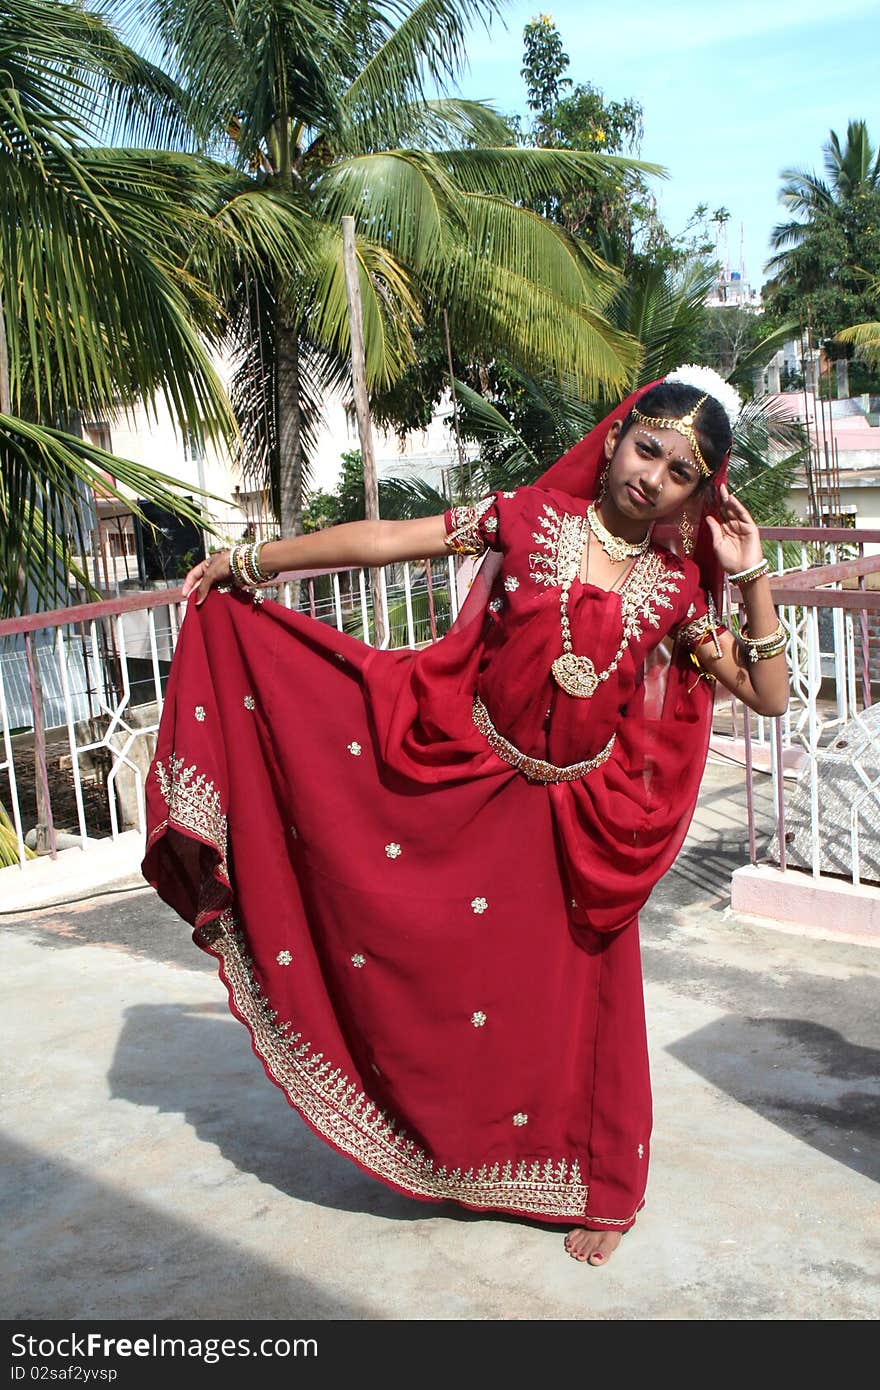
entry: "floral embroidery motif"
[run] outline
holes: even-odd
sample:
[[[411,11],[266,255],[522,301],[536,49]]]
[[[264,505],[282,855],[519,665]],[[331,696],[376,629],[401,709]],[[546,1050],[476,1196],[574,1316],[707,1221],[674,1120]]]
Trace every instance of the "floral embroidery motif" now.
[[[684,572],[672,566],[660,551],[650,548],[637,557],[620,592],[622,613],[622,640],[617,654],[608,669],[609,675],[631,641],[641,640],[647,627],[660,631],[662,610],[672,611]],[[578,576],[584,542],[585,518],[574,514],[560,514],[546,502],[540,522],[541,532],[533,532],[533,538],[544,551],[530,554],[531,578],[539,585],[561,585]]]
[[[232,589],[232,585],[227,584],[216,586],[217,592],[221,594],[226,594],[230,593]]]
[[[459,554],[481,554],[487,547],[480,530],[480,521],[494,503],[494,497],[490,494],[472,505],[464,505],[451,508],[449,513],[450,529],[445,542],[448,548]],[[483,529],[494,529],[487,526]]]
[[[507,576],[504,580],[504,587],[506,591],[511,593],[516,591],[519,587],[519,580],[514,576]]]
[[[292,961],[292,954],[287,950],[282,950],[277,954],[276,959],[277,963],[282,966],[289,966]]]
[[[440,1166],[348,1076],[296,1029],[292,1021],[281,1020],[261,991],[232,913],[228,911],[201,931],[223,961],[224,977],[237,1013],[248,1026],[257,1051],[269,1073],[311,1125],[335,1147],[387,1181],[415,1196],[455,1199],[477,1208],[498,1208],[538,1216],[583,1218],[590,1191],[581,1173],[578,1159],[510,1160],[474,1168]],[[625,1219],[612,1224],[630,1224]]]
[[[289,828],[289,833],[293,839],[298,839],[298,832],[295,826],[291,825]]]
[[[351,963],[356,968],[361,968],[366,964],[366,959],[364,955],[359,953],[356,953],[351,956]]]
[[[500,596],[491,600],[488,605],[490,610],[495,613],[499,613],[503,607],[503,600]]]
[[[352,741],[347,746],[348,751],[354,756],[360,756],[362,752],[362,747],[360,743],[356,741]]]
[[[244,697],[243,703],[246,710],[253,711],[255,708],[255,700],[253,695],[249,694]]]
[[[479,896],[472,900],[470,905],[474,913],[479,915],[485,912],[488,907],[488,902],[485,897]]]
[[[507,499],[513,499],[516,495],[515,491],[505,491],[500,495]]]
[[[227,852],[227,816],[223,813],[220,795],[213,783],[202,774],[197,774],[196,764],[185,766],[183,757],[172,755],[167,768],[162,760],[155,763],[155,773],[161,794],[168,807],[168,817],[153,829],[151,840],[168,825],[172,824],[191,832],[214,847],[220,855],[219,871],[228,881]]]
[[[528,1115],[523,1112],[517,1112],[513,1117],[513,1124],[516,1126],[522,1126],[528,1123]]]
[[[470,1020],[473,1026],[476,1028],[484,1026],[487,1020],[487,1016],[484,1011],[478,1010],[473,1013]]]
[[[401,855],[402,851],[400,844],[392,842],[385,846],[385,853],[388,858],[393,860],[397,858]]]
[[[487,517],[483,524],[483,529],[485,532],[492,533],[496,532],[498,527],[498,521],[497,517]]]
[[[638,1157],[641,1159],[644,1155],[644,1147],[642,1143],[639,1143],[638,1148]]]
[[[577,575],[584,543],[585,517],[566,513],[561,515],[550,505],[545,502],[539,524],[541,530],[533,533],[533,539],[545,553],[536,552],[529,555],[530,576],[536,583],[546,585],[561,585],[568,579]]]
[[[194,716],[198,723],[204,722],[206,718],[206,713],[205,708],[201,705],[196,705],[194,712]]]

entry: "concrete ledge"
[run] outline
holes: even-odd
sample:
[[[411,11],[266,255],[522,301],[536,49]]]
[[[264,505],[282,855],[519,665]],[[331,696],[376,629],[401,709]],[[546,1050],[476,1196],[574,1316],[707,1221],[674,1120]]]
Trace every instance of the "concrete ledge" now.
[[[60,850],[55,861],[48,855],[27,861],[24,867],[12,866],[0,870],[0,912],[12,913],[52,906],[92,896],[113,888],[146,886],[139,869],[144,852],[144,835],[138,831],[128,831],[119,835],[117,839],[98,839],[87,841],[85,849],[78,847]]]
[[[731,881],[731,910],[738,915],[759,917],[770,926],[828,940],[846,941],[880,946],[880,889],[871,885],[855,886],[848,881],[824,875],[817,879],[803,871],[748,865],[734,871]]]

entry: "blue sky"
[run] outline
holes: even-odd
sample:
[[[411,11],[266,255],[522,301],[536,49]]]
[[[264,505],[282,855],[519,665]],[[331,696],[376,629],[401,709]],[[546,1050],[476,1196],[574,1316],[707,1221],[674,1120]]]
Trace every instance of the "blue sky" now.
[[[567,75],[575,82],[591,82],[612,99],[636,98],[643,106],[645,134],[641,157],[666,166],[668,181],[652,180],[663,218],[672,231],[681,230],[697,203],[730,210],[729,239],[731,269],[738,269],[742,222],[746,271],[751,283],[761,285],[771,227],[785,215],[777,200],[781,169],[798,165],[822,173],[822,145],[832,128],[844,140],[848,119],[865,118],[876,145],[880,137],[880,4],[875,0],[740,0],[724,5],[689,0],[663,5],[634,0],[624,6],[557,0],[542,8],[556,24],[571,62]],[[469,44],[470,67],[459,86],[465,96],[491,100],[500,111],[527,114],[522,68],[522,27],[542,10],[541,4],[512,0],[489,34],[475,25]]]

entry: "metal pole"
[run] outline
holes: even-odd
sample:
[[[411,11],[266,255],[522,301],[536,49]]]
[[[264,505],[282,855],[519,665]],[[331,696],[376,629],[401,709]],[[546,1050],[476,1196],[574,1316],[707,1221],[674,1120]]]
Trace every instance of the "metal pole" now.
[[[46,760],[45,721],[41,678],[37,664],[38,656],[34,651],[31,634],[26,632],[24,641],[34,724],[35,782],[37,812],[37,852],[45,854],[48,849],[52,859],[57,858],[57,851]]]
[[[459,485],[456,495],[461,495],[461,490],[465,477],[465,464],[459,424],[451,340],[447,307],[444,306],[443,313],[451,398],[453,407],[453,422],[456,441],[459,475]],[[467,474],[467,498],[471,500],[472,488],[470,467],[468,463]]]
[[[378,488],[366,378],[362,314],[356,252],[354,217],[342,216],[342,224],[344,265],[351,337],[352,377],[355,406],[362,456],[365,493],[365,515],[368,520],[379,520]],[[374,629],[374,646],[384,646],[386,632],[379,570],[374,568],[370,570]]]

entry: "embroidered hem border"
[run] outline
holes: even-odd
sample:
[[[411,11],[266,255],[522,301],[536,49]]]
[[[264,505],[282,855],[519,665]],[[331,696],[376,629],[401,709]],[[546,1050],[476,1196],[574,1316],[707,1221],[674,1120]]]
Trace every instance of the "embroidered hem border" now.
[[[271,1077],[317,1133],[344,1154],[386,1182],[414,1196],[436,1200],[451,1199],[476,1208],[496,1208],[538,1217],[584,1219],[589,1190],[581,1175],[578,1160],[508,1161],[465,1171],[436,1165],[416,1143],[334,1064],[295,1031],[292,1023],[281,1022],[260,989],[233,914],[227,910],[215,921],[195,930],[195,940],[220,959],[224,978],[235,1010],[250,1030],[256,1050]]]
[[[167,769],[162,760],[156,760],[154,771],[161,795],[168,809],[168,818],[155,828],[150,837],[150,845],[160,831],[171,825],[189,832],[215,849],[219,856],[218,869],[228,884],[229,878],[227,859],[228,833],[227,818],[221,808],[221,798],[213,783],[203,773],[198,773],[196,764],[185,765],[185,759],[172,753]]]

